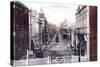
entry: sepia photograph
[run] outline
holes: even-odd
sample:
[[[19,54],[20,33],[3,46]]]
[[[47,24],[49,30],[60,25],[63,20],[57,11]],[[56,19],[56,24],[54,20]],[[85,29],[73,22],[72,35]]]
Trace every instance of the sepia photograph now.
[[[97,6],[86,5],[76,4],[61,3],[53,2],[46,2],[39,0],[41,1],[27,1],[21,0],[23,1],[17,0],[19,1],[15,0],[10,2],[10,13],[11,25],[10,30],[11,28],[11,58],[10,56],[11,61],[11,65],[16,66],[38,65],[51,64],[56,64],[73,63],[84,62],[97,61]]]

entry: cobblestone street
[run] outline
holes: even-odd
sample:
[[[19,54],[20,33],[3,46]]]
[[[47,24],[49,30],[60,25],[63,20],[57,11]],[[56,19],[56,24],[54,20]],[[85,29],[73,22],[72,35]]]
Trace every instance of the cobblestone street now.
[[[53,39],[49,45],[47,47],[47,51],[49,51],[44,54],[50,54],[46,56],[55,56],[53,55],[58,56],[71,56],[71,52],[72,53],[70,46],[69,48],[70,45],[69,42],[65,43],[61,36],[61,35],[58,31],[57,35],[56,33]],[[58,37],[58,42],[56,42],[56,37]]]

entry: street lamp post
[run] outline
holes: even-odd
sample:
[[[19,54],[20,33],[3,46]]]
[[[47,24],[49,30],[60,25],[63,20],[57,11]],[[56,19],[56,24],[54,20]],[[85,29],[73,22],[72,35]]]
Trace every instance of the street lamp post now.
[[[78,60],[80,63],[81,61],[81,43],[79,39],[78,48],[78,57],[79,55]],[[79,36],[80,32],[78,27],[76,30],[77,30],[77,36]]]
[[[79,60],[77,61],[81,62],[81,54],[80,43],[79,44],[79,52],[78,50],[79,54]]]

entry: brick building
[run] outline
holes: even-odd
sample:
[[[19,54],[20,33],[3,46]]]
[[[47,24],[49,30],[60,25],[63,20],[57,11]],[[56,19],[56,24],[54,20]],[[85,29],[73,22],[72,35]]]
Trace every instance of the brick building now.
[[[76,29],[79,31],[77,32],[81,34],[81,40],[84,39],[82,40],[86,41],[86,50],[85,48],[86,52],[85,50],[85,56],[87,56],[88,61],[91,60],[89,61],[93,61],[97,60],[97,7],[95,6],[89,6],[82,5],[78,6],[78,7],[77,11],[75,15],[76,15]],[[78,44],[79,40],[78,42],[78,37],[76,37],[77,41],[76,39],[76,44]]]
[[[29,22],[28,16],[29,18],[28,13],[29,9],[24,5],[21,3],[17,1],[13,1],[10,3],[11,13],[11,61],[15,60],[19,60],[20,59],[24,56],[26,55],[29,44],[29,25],[28,20]]]

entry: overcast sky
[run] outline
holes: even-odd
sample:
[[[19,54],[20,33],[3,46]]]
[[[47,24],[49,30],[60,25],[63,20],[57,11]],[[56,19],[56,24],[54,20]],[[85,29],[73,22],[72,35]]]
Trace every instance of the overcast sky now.
[[[40,12],[40,8],[42,8],[44,12],[46,19],[47,17],[48,22],[53,23],[51,24],[56,24],[58,26],[60,26],[58,25],[66,19],[64,18],[66,18],[68,22],[72,24],[73,23],[75,23],[75,16],[77,5],[69,4],[68,5],[65,1],[65,3],[55,2],[50,2],[38,0],[39,1],[36,0],[32,0],[34,1],[20,1],[24,4],[29,8],[34,9],[32,10],[37,10],[37,12]]]

